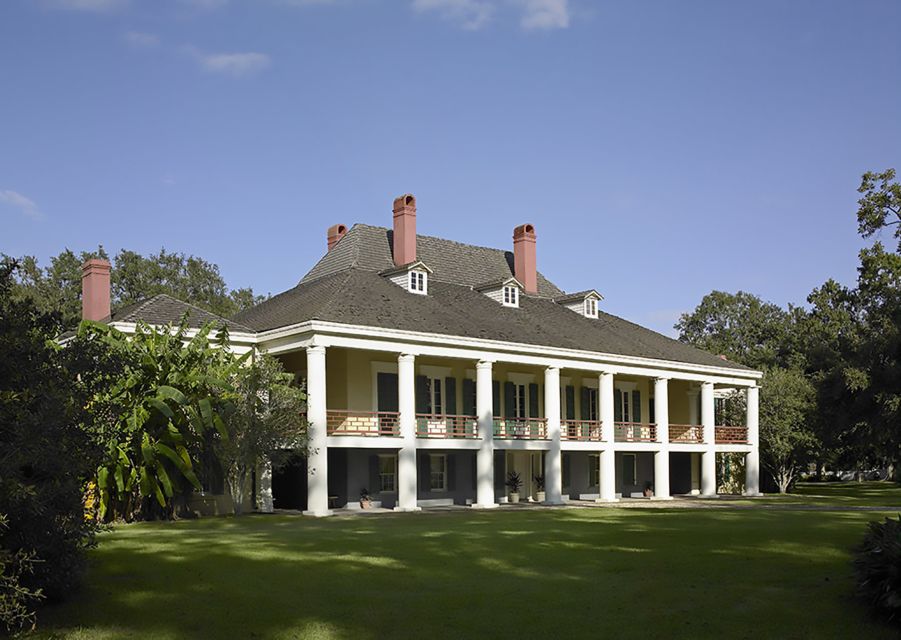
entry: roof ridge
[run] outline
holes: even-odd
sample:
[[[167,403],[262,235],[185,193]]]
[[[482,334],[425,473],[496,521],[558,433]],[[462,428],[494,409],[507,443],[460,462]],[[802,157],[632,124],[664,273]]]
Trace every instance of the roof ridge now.
[[[513,253],[512,248],[508,250],[492,247],[464,242],[441,237],[423,234],[417,232],[417,238],[425,238],[458,245],[491,251],[506,253]],[[365,223],[354,223],[351,228],[358,226],[376,230],[382,230],[387,232],[392,230],[391,228],[378,225],[372,225]]]

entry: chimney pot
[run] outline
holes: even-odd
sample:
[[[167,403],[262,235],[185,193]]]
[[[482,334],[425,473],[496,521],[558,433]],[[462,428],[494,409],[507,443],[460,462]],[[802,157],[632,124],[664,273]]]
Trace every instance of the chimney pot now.
[[[87,260],[82,267],[82,317],[86,320],[101,321],[111,316],[110,274],[111,270],[111,264],[106,260],[96,258]]]
[[[347,232],[347,227],[343,224],[336,224],[328,228],[327,235],[327,239],[328,251],[330,251],[344,236]]]
[[[537,237],[534,225],[527,223],[516,227],[513,232],[514,250],[514,276],[523,286],[526,293],[537,294],[538,290],[537,281],[537,260],[536,251]]]
[[[411,194],[405,194],[395,199],[393,205],[393,250],[394,262],[396,266],[406,265],[416,261],[416,198]]]

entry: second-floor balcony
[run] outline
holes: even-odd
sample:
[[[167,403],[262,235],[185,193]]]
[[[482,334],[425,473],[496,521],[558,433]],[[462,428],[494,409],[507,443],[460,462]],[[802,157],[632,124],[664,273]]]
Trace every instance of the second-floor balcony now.
[[[416,414],[416,436],[422,438],[478,438],[477,420],[476,416],[458,415],[448,415]]]
[[[328,435],[367,436],[399,436],[399,413],[395,412],[336,410],[326,410],[326,429]]]
[[[535,418],[495,417],[493,422],[494,426],[494,437],[497,439],[513,439],[542,440],[547,439],[548,435],[547,430],[547,422],[546,418]]]
[[[748,444],[748,431],[746,426],[715,426],[715,444]]]
[[[602,433],[601,422],[597,420],[578,420],[568,419],[566,420],[561,420],[561,439],[569,441],[591,441],[598,442],[602,441]]]
[[[698,425],[669,424],[669,442],[680,444],[698,444],[703,443],[703,427]]]
[[[614,438],[615,442],[656,442],[657,436],[657,428],[656,424],[632,422],[614,422]]]

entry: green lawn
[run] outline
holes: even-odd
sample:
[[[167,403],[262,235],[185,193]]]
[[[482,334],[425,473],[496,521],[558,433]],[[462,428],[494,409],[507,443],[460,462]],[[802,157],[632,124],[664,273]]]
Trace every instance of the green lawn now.
[[[872,619],[852,595],[849,550],[861,537],[867,521],[884,517],[883,513],[717,509],[522,509],[508,508],[490,512],[469,511],[354,517],[315,520],[294,516],[254,516],[120,526],[100,537],[87,587],[63,605],[42,611],[40,636],[86,638],[477,638],[673,637],[800,638],[898,637],[893,628]],[[873,497],[855,485],[851,499],[868,501]],[[896,487],[874,487],[897,496]],[[842,503],[841,494],[826,497]]]
[[[729,501],[743,504],[760,503],[827,506],[889,506],[901,508],[901,485],[892,483],[867,481],[863,482],[798,483],[791,494],[782,495],[774,494],[752,500],[736,499],[726,499]]]

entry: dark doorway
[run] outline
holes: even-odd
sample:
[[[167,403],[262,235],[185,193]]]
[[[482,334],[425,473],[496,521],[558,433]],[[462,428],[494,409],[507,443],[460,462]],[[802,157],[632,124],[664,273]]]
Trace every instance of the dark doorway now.
[[[690,494],[692,488],[692,476],[691,453],[670,453],[670,491],[672,495]]]
[[[288,463],[277,470],[273,470],[272,484],[273,502],[275,509],[284,509],[305,510],[307,506],[307,465],[305,457],[294,455]]]

